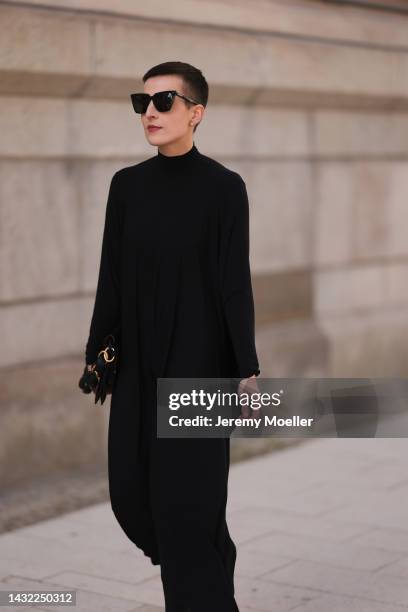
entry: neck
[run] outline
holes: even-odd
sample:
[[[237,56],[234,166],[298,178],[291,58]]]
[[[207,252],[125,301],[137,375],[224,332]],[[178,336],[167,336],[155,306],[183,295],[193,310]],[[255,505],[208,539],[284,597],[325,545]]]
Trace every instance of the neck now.
[[[168,157],[173,156],[183,155],[183,154],[188,152],[192,147],[194,143],[192,138],[187,140],[185,138],[182,142],[180,140],[161,145],[158,146],[158,150],[162,154],[168,156]]]

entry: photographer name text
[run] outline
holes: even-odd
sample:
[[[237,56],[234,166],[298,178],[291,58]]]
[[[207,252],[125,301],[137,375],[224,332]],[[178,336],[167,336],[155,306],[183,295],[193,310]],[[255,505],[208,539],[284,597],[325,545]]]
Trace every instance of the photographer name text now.
[[[310,427],[315,419],[310,417],[306,418],[298,415],[294,415],[286,418],[281,417],[264,415],[263,417],[226,417],[218,416],[218,418],[213,424],[214,418],[201,415],[193,417],[180,417],[174,415],[168,418],[170,426],[177,427],[227,427],[238,426],[259,428],[262,424],[266,427],[270,426],[275,427]]]

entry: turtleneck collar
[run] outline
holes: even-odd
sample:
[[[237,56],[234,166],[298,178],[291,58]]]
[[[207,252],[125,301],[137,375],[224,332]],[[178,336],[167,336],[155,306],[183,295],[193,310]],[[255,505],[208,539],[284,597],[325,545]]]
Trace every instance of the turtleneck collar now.
[[[157,155],[156,157],[158,162],[162,168],[170,171],[183,170],[190,166],[191,163],[198,158],[200,154],[197,148],[194,143],[190,150],[182,154],[176,155],[166,155],[162,153],[157,148]]]

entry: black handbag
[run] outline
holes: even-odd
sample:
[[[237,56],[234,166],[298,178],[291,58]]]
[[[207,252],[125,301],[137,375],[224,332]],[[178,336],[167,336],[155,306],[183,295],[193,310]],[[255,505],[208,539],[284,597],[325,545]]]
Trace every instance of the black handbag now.
[[[84,393],[88,394],[94,391],[95,395],[95,404],[100,400],[101,406],[104,402],[107,395],[112,393],[114,386],[118,367],[119,353],[119,330],[117,327],[113,332],[109,334],[104,338],[103,347],[99,352],[95,363],[91,365],[86,364],[78,385]]]

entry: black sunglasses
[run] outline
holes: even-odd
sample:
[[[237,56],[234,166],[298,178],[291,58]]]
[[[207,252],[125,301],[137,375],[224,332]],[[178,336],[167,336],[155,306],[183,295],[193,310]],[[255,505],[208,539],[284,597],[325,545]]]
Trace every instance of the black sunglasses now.
[[[176,90],[170,90],[166,91],[157,92],[151,96],[146,93],[136,93],[130,94],[131,99],[134,111],[139,114],[145,114],[151,100],[152,100],[157,111],[162,112],[167,112],[171,110],[176,96],[177,96],[194,104],[198,104],[200,103],[188,97],[178,93]]]

